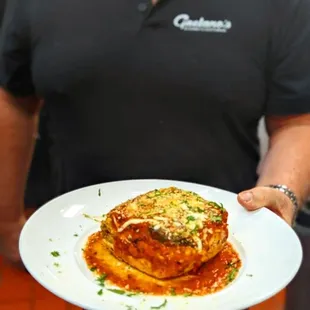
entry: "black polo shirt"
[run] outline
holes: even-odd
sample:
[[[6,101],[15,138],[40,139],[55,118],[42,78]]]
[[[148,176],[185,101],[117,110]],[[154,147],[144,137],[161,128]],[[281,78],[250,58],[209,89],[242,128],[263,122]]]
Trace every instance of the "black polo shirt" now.
[[[44,98],[50,119],[49,130],[54,142],[52,152],[59,193],[98,182],[134,178],[165,178],[192,181],[220,187],[237,192],[254,185],[257,177],[256,168],[259,158],[257,132],[258,121],[262,115],[280,115],[310,112],[310,0],[219,0],[215,1],[191,0],[162,0],[155,8],[146,0],[109,1],[105,0],[10,0],[2,35],[0,84],[18,97],[36,94]]]
[[[2,21],[4,13],[6,2],[5,0],[0,0],[0,21],[1,21],[0,23],[2,24]]]

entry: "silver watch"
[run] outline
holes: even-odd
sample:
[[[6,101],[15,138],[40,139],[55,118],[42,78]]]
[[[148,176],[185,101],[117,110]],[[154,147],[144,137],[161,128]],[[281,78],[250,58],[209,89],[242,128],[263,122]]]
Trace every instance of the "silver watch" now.
[[[297,198],[294,192],[289,188],[285,185],[284,185],[278,184],[280,185],[267,185],[267,187],[273,188],[278,190],[285,194],[291,201],[295,208],[295,211],[297,211],[299,206]]]

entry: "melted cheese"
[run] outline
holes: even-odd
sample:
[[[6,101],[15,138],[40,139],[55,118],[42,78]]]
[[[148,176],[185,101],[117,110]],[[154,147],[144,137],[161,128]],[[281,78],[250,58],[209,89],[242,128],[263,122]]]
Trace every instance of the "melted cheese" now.
[[[158,223],[158,221],[151,219],[131,219],[127,221],[119,228],[118,227],[118,232],[122,232],[125,229],[130,225],[134,225],[142,223],[147,223],[145,222],[156,224]]]
[[[194,193],[171,187],[152,191],[128,201],[111,211],[114,220],[113,212],[117,218],[115,225],[118,220],[126,220],[119,228],[116,224],[118,232],[122,232],[129,226],[144,223],[149,223],[154,230],[159,230],[166,235],[168,240],[191,240],[196,246],[199,251],[203,246],[203,242],[206,238],[207,234],[212,233],[209,224],[221,223],[223,214],[225,210],[222,205],[213,202],[207,201],[198,195]]]
[[[193,239],[195,242],[197,246],[198,251],[202,251],[202,242],[201,238],[200,238],[196,236],[194,236]]]

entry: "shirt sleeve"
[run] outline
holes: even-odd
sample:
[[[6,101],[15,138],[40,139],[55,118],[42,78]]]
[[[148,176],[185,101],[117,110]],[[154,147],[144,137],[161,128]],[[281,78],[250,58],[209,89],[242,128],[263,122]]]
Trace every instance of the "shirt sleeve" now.
[[[35,91],[32,80],[31,67],[31,53],[29,32],[29,25],[27,21],[27,15],[26,11],[23,7],[23,3],[27,3],[27,1],[21,0],[9,0],[7,3],[2,24],[0,40],[0,87],[2,87],[17,97],[24,97],[34,95]]]
[[[277,9],[272,11],[276,20],[273,25],[272,32],[267,60],[267,94],[266,115],[290,115],[308,113],[310,112],[310,0],[288,0],[283,2],[278,0],[279,6]]]

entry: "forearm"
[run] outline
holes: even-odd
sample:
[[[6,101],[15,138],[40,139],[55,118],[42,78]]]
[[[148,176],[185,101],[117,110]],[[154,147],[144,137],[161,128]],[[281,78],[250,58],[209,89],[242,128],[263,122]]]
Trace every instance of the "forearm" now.
[[[310,125],[301,125],[299,126],[294,126],[281,130],[270,137],[270,142],[269,149],[264,160],[260,167],[258,184],[256,185],[262,186],[270,184],[285,184],[294,191],[299,201],[300,206],[308,197],[310,193]]]
[[[24,194],[28,171],[32,156],[35,140],[35,134],[37,130],[39,103],[33,98],[18,100],[13,97],[3,90],[0,90],[0,142],[1,140],[0,157],[0,222],[8,222],[17,220],[23,214],[23,206]]]

